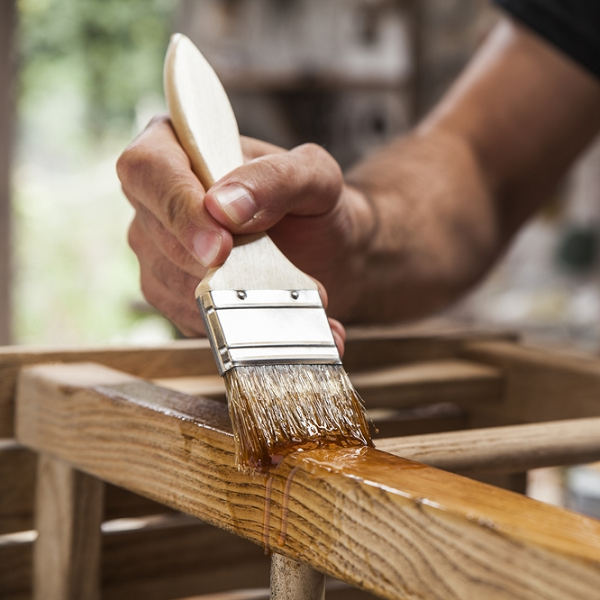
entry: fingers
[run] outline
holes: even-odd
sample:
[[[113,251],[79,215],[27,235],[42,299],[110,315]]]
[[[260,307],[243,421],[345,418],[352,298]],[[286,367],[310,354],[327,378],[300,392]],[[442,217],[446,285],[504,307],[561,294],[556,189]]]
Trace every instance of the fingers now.
[[[125,151],[118,160],[117,170],[125,194],[136,208],[141,205],[150,212],[168,233],[175,237],[187,252],[206,268],[223,263],[232,248],[232,238],[230,232],[210,215],[204,204],[205,191],[192,171],[187,156],[179,144],[167,118],[154,118],[145,130]]]
[[[129,243],[139,259],[140,267],[140,279],[142,292],[147,301],[174,323],[185,336],[196,336],[205,334],[201,317],[196,306],[194,292],[200,278],[190,274],[179,268],[165,257],[148,234],[137,215],[129,228]]]
[[[338,321],[330,318],[329,322],[332,332],[340,357],[343,357],[345,349],[345,345],[346,333],[344,328],[342,324]]]
[[[207,210],[216,221],[234,233],[247,233],[263,231],[273,226],[287,214],[294,216],[321,216],[334,209],[339,199],[343,183],[342,173],[338,164],[324,149],[314,144],[305,144],[287,152],[279,152],[256,158],[223,178],[210,189],[204,199]]]

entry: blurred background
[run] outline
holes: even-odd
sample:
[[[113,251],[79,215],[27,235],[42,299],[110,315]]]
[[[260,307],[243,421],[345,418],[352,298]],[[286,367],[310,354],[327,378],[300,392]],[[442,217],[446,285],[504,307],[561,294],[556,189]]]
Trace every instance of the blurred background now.
[[[178,335],[171,325],[146,305],[139,291],[137,265],[125,239],[132,211],[121,193],[114,166],[118,155],[156,112],[163,111],[162,62],[170,34],[180,30],[190,36],[213,64],[229,92],[242,132],[288,148],[309,140],[324,145],[345,168],[388,139],[405,131],[442,95],[499,17],[486,0],[117,0],[0,0],[0,343],[39,344],[159,343]],[[547,206],[519,235],[508,253],[480,287],[443,315],[465,323],[521,330],[527,339],[600,351],[600,287],[598,261],[600,249],[600,145],[595,145],[581,158]],[[553,471],[537,479],[564,503],[566,491],[555,483],[562,475]],[[571,472],[571,490],[598,480],[585,469]]]

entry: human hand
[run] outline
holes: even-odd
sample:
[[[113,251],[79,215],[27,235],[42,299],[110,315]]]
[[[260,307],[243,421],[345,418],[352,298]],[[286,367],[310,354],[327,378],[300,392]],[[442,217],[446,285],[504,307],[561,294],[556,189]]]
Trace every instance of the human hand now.
[[[275,146],[247,138],[242,139],[246,163],[216,183],[207,193],[191,170],[189,160],[179,144],[167,117],[156,117],[120,157],[117,166],[124,192],[136,211],[129,233],[129,241],[140,262],[142,290],[146,299],[172,321],[185,335],[192,336],[204,334],[203,324],[195,304],[194,290],[209,268],[221,264],[228,256],[233,244],[232,234],[266,231],[280,248],[299,268],[337,291],[332,307],[341,315],[349,299],[348,294],[337,293],[345,287],[344,269],[350,264],[349,246],[355,242],[368,214],[368,205],[359,193],[345,186],[339,167],[332,157],[318,146],[305,145],[288,152]],[[330,323],[338,348],[343,352],[344,330],[339,322],[331,319]],[[328,299],[323,285],[318,284],[326,307]]]

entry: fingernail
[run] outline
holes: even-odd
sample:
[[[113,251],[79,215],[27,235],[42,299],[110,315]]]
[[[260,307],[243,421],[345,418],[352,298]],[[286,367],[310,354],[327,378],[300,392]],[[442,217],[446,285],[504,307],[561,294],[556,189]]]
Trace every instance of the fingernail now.
[[[227,185],[214,191],[214,197],[225,212],[236,224],[241,225],[251,220],[255,215],[257,211],[257,207],[251,194],[244,187],[233,185]]]
[[[206,267],[210,266],[217,256],[220,250],[222,242],[222,236],[215,232],[210,230],[202,230],[197,233],[193,239],[193,249],[199,261]]]

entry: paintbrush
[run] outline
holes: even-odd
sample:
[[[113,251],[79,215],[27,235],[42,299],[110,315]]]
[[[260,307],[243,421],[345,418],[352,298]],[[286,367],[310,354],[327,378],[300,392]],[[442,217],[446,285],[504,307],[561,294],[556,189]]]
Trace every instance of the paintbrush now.
[[[223,265],[210,270],[197,288],[196,297],[220,374],[224,377],[235,440],[238,468],[246,471],[265,470],[292,449],[337,445],[341,446],[372,445],[364,408],[342,365],[316,283],[288,260],[266,234],[236,236],[233,250]],[[191,163],[194,172],[206,189],[243,163],[238,128],[229,100],[215,72],[190,40],[180,33],[172,37],[165,61],[165,92],[174,130]]]

